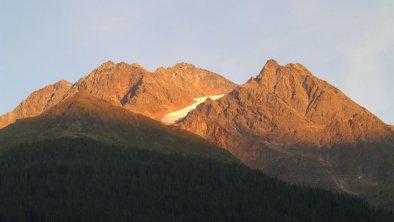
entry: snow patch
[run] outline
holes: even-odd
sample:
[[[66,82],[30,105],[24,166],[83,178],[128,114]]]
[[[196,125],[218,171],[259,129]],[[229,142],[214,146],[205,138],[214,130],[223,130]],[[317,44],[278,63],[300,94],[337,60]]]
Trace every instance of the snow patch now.
[[[210,96],[194,98],[194,99],[196,102],[188,106],[173,112],[166,114],[161,120],[162,123],[169,125],[171,125],[183,119],[189,112],[193,110],[200,104],[204,102],[209,98],[213,100],[216,100],[224,96],[226,94],[222,94],[220,95]]]

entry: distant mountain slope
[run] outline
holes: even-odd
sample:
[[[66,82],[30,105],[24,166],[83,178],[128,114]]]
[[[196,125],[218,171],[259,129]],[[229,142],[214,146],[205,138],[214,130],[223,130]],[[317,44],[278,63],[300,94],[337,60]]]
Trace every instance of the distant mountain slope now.
[[[21,119],[36,116],[40,114],[55,105],[62,100],[67,91],[71,88],[72,84],[63,80],[53,84],[45,87],[30,94],[28,98],[21,102],[21,104],[17,106],[14,110],[4,115],[0,116],[0,129],[10,124],[15,122],[17,119]]]
[[[68,93],[66,97],[70,96],[79,91],[89,92],[93,96],[109,101],[115,105],[121,106],[131,111],[159,120],[166,114],[194,103],[194,98],[199,97],[217,95],[227,93],[237,85],[216,74],[189,64],[181,63],[169,68],[159,68],[154,72],[150,72],[138,65],[134,64],[131,65],[124,63],[115,64],[111,62],[106,62],[87,76],[79,80]]]
[[[366,196],[371,200],[394,208],[394,199],[390,196],[394,191],[394,128],[384,123],[370,112],[354,102],[335,87],[316,77],[300,64],[279,65],[275,60],[269,60],[258,76],[238,87],[233,83],[216,74],[189,64],[181,63],[169,68],[161,68],[151,72],[136,64],[106,62],[73,85],[64,81],[51,85],[32,94],[12,112],[0,117],[0,128],[16,121],[18,122],[0,130],[0,147],[6,149],[17,144],[50,138],[85,137],[112,144],[133,145],[165,152],[174,152],[210,156],[224,161],[235,159],[227,153],[191,134],[196,134],[229,151],[250,167],[261,169],[266,173],[292,183],[321,187],[334,191],[340,191]],[[183,118],[184,110],[194,103],[195,98],[212,96],[221,94],[225,96],[215,101],[209,100],[201,104],[176,126],[192,133],[186,133],[174,127],[165,127],[161,124],[152,120],[165,120],[169,116],[177,120],[179,110]],[[144,117],[130,112],[141,113]]]
[[[94,97],[87,93],[80,92],[58,104],[37,117],[20,120],[13,124],[0,130],[0,151],[18,144],[47,139],[76,137],[83,138],[88,138],[107,143],[131,146],[137,146],[141,148],[151,149],[166,153],[178,153],[186,155],[198,155],[225,161],[238,162],[233,156],[226,151],[214,145],[191,133],[171,127],[167,127],[151,119],[131,112],[98,98]]]
[[[116,64],[110,61],[104,63],[74,84],[63,81],[48,86],[33,93],[16,108],[11,112],[0,117],[0,129],[20,119],[36,116],[47,110],[64,99],[70,97],[79,92],[87,92],[96,97],[107,101],[117,106],[121,106],[131,111],[159,120],[166,114],[195,103],[193,98],[223,94],[230,92],[236,85],[217,74],[203,69],[197,68],[191,64],[179,63],[172,67],[166,68],[160,68],[153,72],[148,71],[138,64],[128,64],[123,62]]]
[[[292,186],[266,176],[258,171],[249,169],[239,164],[229,164],[198,157],[186,157],[182,155],[166,155],[141,149],[108,145],[84,139],[57,139],[19,145],[0,155],[0,221],[106,221],[180,221],[184,222],[193,221],[281,221],[358,222],[362,221],[375,222],[390,222],[394,220],[394,214],[378,208],[372,208],[364,201],[342,194],[334,194],[315,189]]]
[[[291,64],[284,66],[279,66],[275,60],[269,60],[259,75],[220,99],[215,101],[209,100],[199,106],[178,124],[181,128],[197,134],[227,149],[249,166],[253,168],[258,168],[271,175],[276,176],[288,182],[323,187],[331,190],[344,191],[356,194],[363,193],[372,187],[378,187],[385,184],[390,185],[390,178],[393,178],[394,160],[393,132],[390,127],[368,111],[354,102],[336,88],[312,75],[306,68],[299,64]]]

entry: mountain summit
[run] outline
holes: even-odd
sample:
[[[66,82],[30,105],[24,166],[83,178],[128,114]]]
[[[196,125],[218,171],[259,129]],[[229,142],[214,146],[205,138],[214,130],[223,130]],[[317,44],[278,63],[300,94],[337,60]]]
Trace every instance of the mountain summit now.
[[[290,64],[282,66],[273,60],[269,60],[265,65],[259,75],[246,83],[236,88],[230,93],[215,101],[209,100],[199,106],[178,124],[181,128],[197,134],[227,149],[249,166],[253,168],[258,168],[271,175],[275,176],[292,183],[305,184],[354,193],[362,193],[367,186],[371,187],[387,182],[387,174],[382,175],[381,168],[392,169],[393,165],[389,162],[394,160],[393,132],[390,127],[368,111],[354,102],[339,90],[326,82],[316,77],[300,64]],[[353,189],[356,185],[363,188],[359,190]]]
[[[90,74],[79,80],[65,96],[66,98],[80,91],[85,91],[96,97],[110,102],[115,105],[120,106],[128,110],[139,113],[154,119],[159,120],[166,114],[188,105],[194,103],[193,98],[226,93],[232,90],[236,85],[214,73],[201,69],[197,68],[190,64],[180,63],[172,67],[166,69],[160,68],[154,72],[150,72],[138,65],[134,64],[129,65],[125,63],[113,64],[115,63],[105,63]]]
[[[64,80],[62,80],[54,84],[45,87],[30,94],[28,98],[23,101],[12,111],[0,116],[0,129],[14,122],[18,119],[33,117],[38,115],[60,102],[67,91],[71,88],[72,84]]]
[[[310,71],[300,64],[279,65],[275,60],[268,60],[259,74],[242,85],[238,86],[219,75],[186,63],[179,63],[172,67],[166,68],[161,67],[152,72],[136,64],[106,62],[73,84],[63,81],[46,87],[33,93],[13,111],[0,117],[0,127],[11,125],[0,130],[0,143],[7,147],[17,144],[44,139],[71,137],[85,137],[102,142],[126,145],[137,145],[143,148],[154,149],[166,152],[170,150],[182,153],[205,155],[223,160],[231,159],[231,155],[213,146],[212,143],[225,148],[250,168],[256,168],[290,183],[321,187],[329,190],[361,195],[371,200],[394,208],[394,198],[390,198],[394,181],[394,132],[391,126],[387,125],[367,110],[354,102],[338,89],[313,75]],[[175,125],[170,127],[165,126],[158,121]],[[197,134],[210,142],[206,142],[193,134]]]
[[[74,84],[63,81],[48,86],[33,93],[17,107],[12,111],[0,117],[0,129],[20,119],[37,116],[63,100],[73,96],[79,92],[84,92],[109,102],[114,105],[122,107],[130,111],[136,112],[157,120],[160,120],[166,114],[194,103],[194,98],[219,95],[230,92],[236,85],[217,74],[203,69],[197,68],[193,65],[185,63],[179,63],[172,67],[166,68],[159,68],[154,72],[150,72],[138,64],[129,64],[122,62],[116,64],[110,61],[104,63]]]

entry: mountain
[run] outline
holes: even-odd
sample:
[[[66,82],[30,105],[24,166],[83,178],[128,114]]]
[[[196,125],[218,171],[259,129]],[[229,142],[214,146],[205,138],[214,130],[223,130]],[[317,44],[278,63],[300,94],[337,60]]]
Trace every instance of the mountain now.
[[[197,68],[191,64],[181,63],[169,68],[158,68],[155,72],[150,72],[138,65],[122,63],[115,64],[111,62],[106,62],[87,76],[79,80],[71,89],[67,94],[66,98],[80,91],[88,92],[94,96],[108,101],[115,105],[120,106],[128,110],[139,113],[154,119],[159,120],[166,114],[194,103],[194,98],[208,96],[223,94],[230,92],[236,85],[219,75],[206,70]]]
[[[21,119],[36,116],[60,102],[63,98],[67,91],[71,88],[72,84],[64,80],[63,80],[53,84],[45,87],[30,94],[28,98],[22,102],[12,111],[4,115],[0,116],[0,129],[10,124],[15,122],[17,119]]]
[[[199,157],[173,154],[164,154],[134,147],[115,146],[86,139],[55,139],[19,145],[1,153],[0,158],[0,221],[98,221],[195,221],[295,221],[347,222],[351,221],[390,222],[394,220],[394,213],[383,209],[372,207],[362,200],[343,194],[335,194],[316,189],[293,186],[266,176],[262,172],[250,169],[240,164],[232,164]]]
[[[38,116],[17,121],[13,124],[0,130],[0,152],[7,150],[15,145],[48,139],[65,138],[87,138],[109,144],[114,144],[126,146],[134,146],[145,149],[153,150],[165,153],[179,153],[185,155],[196,155],[228,162],[238,162],[233,156],[223,149],[218,147],[195,135],[173,127],[167,127],[156,121],[138,114],[133,113],[119,106],[115,106],[104,100],[96,98],[85,92],[79,92],[61,102]]]
[[[219,75],[186,63],[180,63],[168,68],[160,68],[151,72],[136,64],[106,62],[72,85],[68,82],[62,81],[33,93],[12,112],[0,117],[1,123],[7,127],[0,130],[0,142],[3,151],[27,142],[58,138],[86,138],[110,144],[138,147],[168,153],[182,153],[186,155],[199,155],[223,161],[238,162],[230,154],[217,146],[224,147],[250,168],[257,168],[270,175],[291,183],[319,187],[337,192],[345,192],[365,197],[374,202],[394,209],[394,139],[392,127],[384,123],[370,112],[357,104],[335,87],[316,77],[300,64],[290,64],[282,66],[273,60],[269,60],[260,73],[243,85],[237,86]],[[156,121],[161,121],[167,124],[176,122],[174,126],[166,127]]]
[[[190,221],[364,221],[393,221],[394,215],[389,211],[368,205],[365,201],[343,194],[333,194],[322,190],[293,186],[267,176],[257,170],[252,170],[241,164],[228,152],[197,136],[174,127],[166,126],[152,119],[129,111],[108,101],[92,96],[89,92],[80,91],[63,100],[36,117],[22,119],[0,130],[0,221]]]
[[[45,87],[33,93],[17,107],[11,112],[0,117],[0,129],[20,119],[37,116],[63,100],[70,97],[79,92],[87,92],[95,97],[105,100],[113,104],[134,112],[139,113],[154,119],[159,120],[166,114],[186,106],[193,104],[195,98],[209,96],[214,96],[230,92],[236,85],[217,74],[194,66],[186,63],[179,63],[172,67],[166,68],[158,68],[155,72],[150,72],[138,64],[128,64],[123,62],[116,64],[110,61],[104,63],[74,84],[63,81]]]
[[[179,123],[179,127],[201,136],[227,149],[251,168],[258,168],[271,175],[292,183],[316,186],[335,191],[343,191],[354,194],[366,195],[370,190],[386,186],[392,186],[394,164],[394,134],[390,127],[364,108],[355,103],[339,90],[326,82],[312,75],[306,68],[299,64],[289,64],[283,67],[273,60],[269,60],[257,77],[251,79],[246,83],[236,88],[230,93],[215,101],[207,100],[190,113]]]

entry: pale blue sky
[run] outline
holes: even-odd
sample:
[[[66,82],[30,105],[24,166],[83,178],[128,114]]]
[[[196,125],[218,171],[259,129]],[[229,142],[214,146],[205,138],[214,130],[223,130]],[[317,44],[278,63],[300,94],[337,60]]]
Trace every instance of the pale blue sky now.
[[[345,1],[303,1],[297,0],[273,1],[216,1],[194,0],[155,1],[143,0],[139,1],[113,0],[109,1],[93,0],[41,0],[0,0],[0,114],[9,111],[21,102],[30,92],[61,79],[74,82],[108,59],[118,62],[138,63],[152,71],[160,66],[170,66],[181,61],[188,62],[218,73],[237,83],[242,83],[252,76],[256,76],[268,58],[272,58],[283,64],[291,62],[300,62],[310,69],[314,74],[338,87],[354,100],[374,113],[387,123],[394,123],[394,0],[368,1],[363,0]]]

